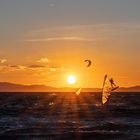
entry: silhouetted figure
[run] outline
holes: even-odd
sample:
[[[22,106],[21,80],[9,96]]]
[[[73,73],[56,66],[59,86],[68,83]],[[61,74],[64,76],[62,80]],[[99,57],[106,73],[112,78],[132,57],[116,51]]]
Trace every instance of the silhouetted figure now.
[[[115,84],[113,78],[110,78],[111,87],[113,88],[117,86]]]

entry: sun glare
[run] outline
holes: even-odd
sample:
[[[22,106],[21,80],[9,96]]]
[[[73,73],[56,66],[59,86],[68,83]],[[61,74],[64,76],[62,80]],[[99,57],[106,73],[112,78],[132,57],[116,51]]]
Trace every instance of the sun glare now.
[[[76,77],[72,75],[71,75],[67,77],[67,83],[71,85],[76,83]]]

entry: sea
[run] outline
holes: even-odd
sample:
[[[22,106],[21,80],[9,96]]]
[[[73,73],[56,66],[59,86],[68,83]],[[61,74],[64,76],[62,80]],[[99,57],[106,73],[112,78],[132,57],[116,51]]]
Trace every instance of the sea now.
[[[66,92],[68,93],[47,93],[43,92],[29,93],[28,92],[24,93],[22,92],[16,93],[0,93],[0,140],[63,140],[140,140],[140,92],[135,93],[131,92],[131,93],[116,92],[112,93],[111,97],[108,103],[102,106],[101,99],[101,93],[82,93],[78,96],[74,93]]]

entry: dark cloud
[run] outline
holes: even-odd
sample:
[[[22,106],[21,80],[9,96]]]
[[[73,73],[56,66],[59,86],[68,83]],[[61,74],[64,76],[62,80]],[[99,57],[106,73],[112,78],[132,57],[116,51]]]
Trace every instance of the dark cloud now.
[[[36,64],[28,66],[28,68],[36,68],[34,69],[39,68],[46,68],[48,66],[44,65],[39,65]]]

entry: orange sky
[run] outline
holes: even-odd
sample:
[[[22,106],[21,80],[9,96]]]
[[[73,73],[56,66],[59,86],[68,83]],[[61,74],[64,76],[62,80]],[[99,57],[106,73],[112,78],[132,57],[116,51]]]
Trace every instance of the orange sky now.
[[[66,81],[66,77],[70,74],[74,74],[77,78],[77,83],[73,86],[80,87],[101,87],[103,78],[106,73],[113,77],[117,83],[121,86],[128,86],[137,85],[140,83],[140,79],[139,74],[140,74],[139,55],[139,48],[135,48],[136,50],[130,47],[132,42],[129,38],[127,41],[119,37],[119,38],[101,35],[101,38],[96,38],[96,34],[98,35],[98,30],[97,33],[94,32],[94,39],[87,40],[82,37],[77,38],[73,36],[69,37],[58,38],[50,39],[49,41],[45,40],[28,40],[6,43],[7,46],[11,46],[11,48],[4,48],[3,51],[5,55],[1,59],[1,63],[0,67],[1,73],[1,82],[4,81],[25,84],[44,84],[54,86],[69,86]],[[89,58],[92,62],[91,67],[87,68],[84,60]],[[120,35],[125,36],[113,30],[112,28],[114,36]],[[14,48],[15,45],[20,47]]]
[[[0,82],[8,82],[24,84],[43,84],[53,86],[62,87],[69,86],[66,81],[66,77],[70,74],[74,74],[77,78],[77,83],[73,86],[78,87],[101,87],[102,85],[104,75],[108,74],[113,77],[117,84],[121,86],[131,86],[140,84],[140,32],[139,7],[140,3],[130,1],[126,3],[119,1],[113,1],[107,4],[103,2],[86,0],[88,1],[79,1],[79,4],[72,0],[68,4],[63,0],[58,2],[54,1],[35,2],[31,0],[31,4],[27,0],[18,3],[14,0],[11,2],[0,2],[0,26],[1,33],[0,34]],[[85,59],[90,59],[92,63],[91,67],[87,68],[84,62]],[[115,7],[117,3],[118,8]]]

